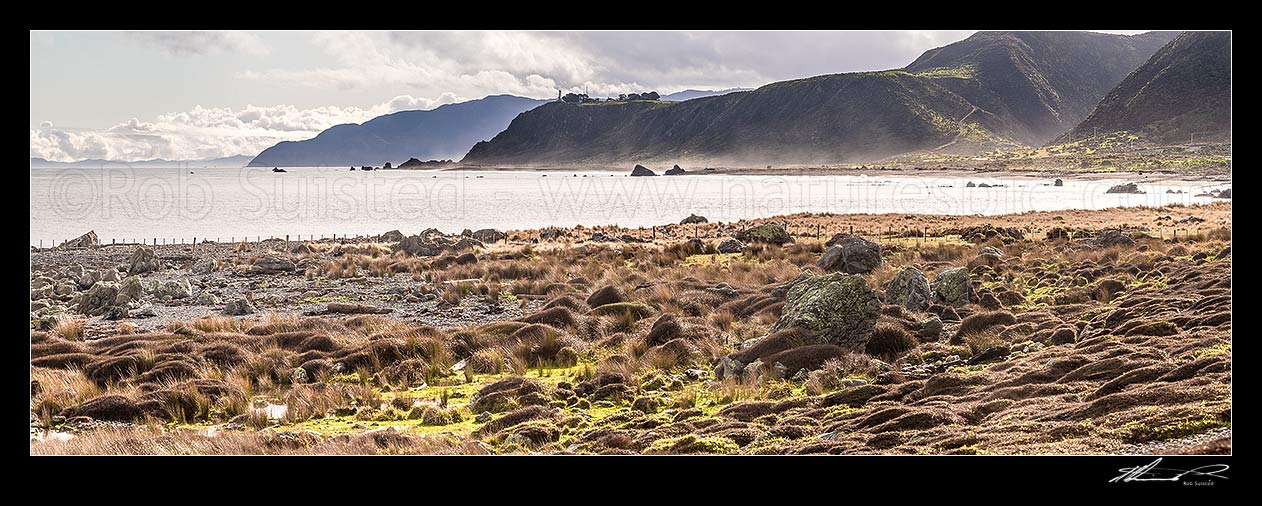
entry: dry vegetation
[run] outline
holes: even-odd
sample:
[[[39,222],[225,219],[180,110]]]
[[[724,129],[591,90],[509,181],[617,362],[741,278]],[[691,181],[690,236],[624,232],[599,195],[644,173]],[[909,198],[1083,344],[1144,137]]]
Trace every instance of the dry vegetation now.
[[[927,314],[886,305],[866,349],[828,357],[796,340],[768,363],[801,364],[801,374],[715,377],[717,360],[738,353],[770,358],[773,354],[738,350],[741,342],[766,335],[786,305],[782,286],[815,266],[825,247],[811,235],[784,246],[752,244],[741,254],[717,255],[712,240],[698,244],[668,239],[728,234],[726,226],[665,227],[656,231],[659,244],[549,242],[506,246],[458,256],[414,257],[376,245],[312,245],[310,279],[409,274],[419,286],[438,288],[445,303],[455,306],[471,296],[530,308],[525,317],[462,328],[438,328],[381,315],[303,317],[278,311],[250,317],[211,316],[144,333],[125,321],[108,337],[84,340],[83,321],[68,320],[31,336],[32,414],[45,427],[79,431],[70,439],[32,441],[31,453],[515,453],[1105,453],[1231,426],[1230,229],[1215,225],[1231,208],[1219,205],[1194,209],[1211,221],[1177,243],[1133,231],[1135,244],[1102,246],[1089,239],[1044,239],[1048,228],[1069,224],[1081,230],[1150,224],[1155,216],[1180,210],[1139,209],[1037,213],[989,218],[799,215],[780,218],[804,230],[847,230],[852,223],[891,230],[989,225],[1024,229],[1024,240],[883,238],[883,265],[865,278],[878,293],[903,267],[916,266],[930,275],[961,265],[971,270],[973,302],[958,308],[931,308],[943,326],[930,334],[920,326]],[[998,265],[980,265],[974,258],[987,245],[1004,251]],[[538,236],[534,231],[510,233],[510,243]],[[1002,348],[999,358],[972,361]]]

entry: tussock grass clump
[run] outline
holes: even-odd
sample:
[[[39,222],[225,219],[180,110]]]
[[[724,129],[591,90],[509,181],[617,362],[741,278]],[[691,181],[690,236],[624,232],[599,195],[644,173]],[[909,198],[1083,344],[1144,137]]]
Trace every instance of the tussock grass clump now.
[[[54,334],[64,339],[72,341],[81,341],[84,337],[86,326],[86,321],[78,319],[58,319],[52,328]]]

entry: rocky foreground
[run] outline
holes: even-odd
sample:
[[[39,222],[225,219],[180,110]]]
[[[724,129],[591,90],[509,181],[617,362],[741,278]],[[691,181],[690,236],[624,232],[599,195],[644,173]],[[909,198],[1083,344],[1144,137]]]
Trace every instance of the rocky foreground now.
[[[1231,290],[1230,203],[1206,206],[1080,211],[988,217],[800,215],[732,224],[707,223],[701,216],[650,231],[607,228],[407,235],[396,232],[361,240],[160,246],[98,246],[88,236],[64,247],[31,252],[31,453],[847,453],[986,454],[1230,452],[1231,414]]]

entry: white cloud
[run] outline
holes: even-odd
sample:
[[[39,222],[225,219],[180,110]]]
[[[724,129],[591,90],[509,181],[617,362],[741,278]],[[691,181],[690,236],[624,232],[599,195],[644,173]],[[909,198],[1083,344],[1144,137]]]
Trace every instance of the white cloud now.
[[[92,158],[126,161],[155,159],[185,160],[256,154],[280,141],[307,139],[334,125],[344,123],[359,123],[380,115],[406,110],[430,109],[444,104],[460,102],[468,99],[451,93],[445,93],[433,99],[402,95],[368,108],[348,107],[325,107],[302,109],[290,105],[262,106],[249,105],[240,109],[195,107],[191,110],[162,114],[150,122],[133,118],[103,130],[83,130],[56,128],[47,120],[31,130],[31,156],[56,161],[73,161]]]
[[[268,55],[271,50],[257,34],[244,31],[138,31],[127,33],[134,39],[172,55],[200,55],[218,51],[241,53],[256,56]]]

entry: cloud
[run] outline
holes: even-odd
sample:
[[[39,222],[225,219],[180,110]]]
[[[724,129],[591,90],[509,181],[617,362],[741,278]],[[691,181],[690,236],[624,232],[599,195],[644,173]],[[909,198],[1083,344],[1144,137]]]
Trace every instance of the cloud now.
[[[258,35],[244,31],[140,31],[136,32],[126,32],[134,39],[174,56],[187,55],[202,55],[218,51],[260,56],[269,54],[271,50]]]
[[[194,107],[190,110],[159,115],[152,122],[133,118],[103,130],[88,130],[57,128],[47,121],[41,123],[40,127],[31,129],[31,156],[56,161],[73,161],[92,158],[127,161],[155,159],[186,160],[256,154],[280,141],[307,139],[336,124],[362,122],[381,115],[404,110],[430,109],[445,104],[468,100],[452,93],[445,93],[433,99],[408,95],[400,95],[369,108],[347,107],[323,107],[303,109],[290,105],[262,106],[248,105],[242,109]]]
[[[891,69],[907,65],[925,50],[968,37],[969,31],[663,32],[601,32],[409,31],[405,32],[322,32],[311,35],[311,42],[328,56],[326,65],[310,68],[275,68],[237,73],[237,78],[334,90],[348,90],[404,86],[424,96],[453,91],[472,96],[505,93],[541,98],[554,96],[558,88],[603,96],[651,90],[667,93],[692,88],[756,87],[774,81],[841,72]]]

